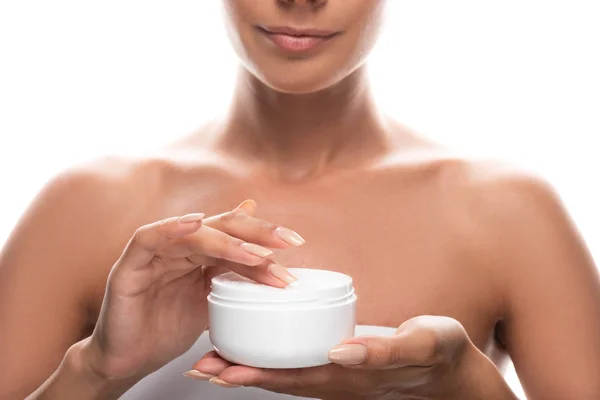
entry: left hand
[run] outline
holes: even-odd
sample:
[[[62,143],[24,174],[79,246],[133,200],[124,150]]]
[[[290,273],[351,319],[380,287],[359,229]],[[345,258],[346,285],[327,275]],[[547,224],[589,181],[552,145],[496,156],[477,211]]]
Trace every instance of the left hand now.
[[[468,373],[465,368],[473,369],[473,361],[485,356],[476,349],[462,325],[457,321],[448,317],[420,316],[409,320],[402,324],[392,337],[362,336],[349,339],[332,349],[328,356],[333,364],[312,368],[287,370],[261,369],[231,364],[212,352],[203,357],[186,376],[211,382],[223,387],[253,386],[276,392],[305,397],[329,399],[397,399],[407,396],[424,399],[438,399],[467,398],[461,388]]]

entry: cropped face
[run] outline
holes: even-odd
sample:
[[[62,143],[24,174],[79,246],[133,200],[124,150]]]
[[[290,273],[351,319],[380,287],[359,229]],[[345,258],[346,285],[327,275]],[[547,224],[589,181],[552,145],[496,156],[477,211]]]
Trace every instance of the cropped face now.
[[[377,37],[386,0],[224,0],[228,32],[234,47],[243,64],[250,72],[267,85],[278,91],[289,93],[312,93],[329,87],[345,78],[360,66],[374,45]]]

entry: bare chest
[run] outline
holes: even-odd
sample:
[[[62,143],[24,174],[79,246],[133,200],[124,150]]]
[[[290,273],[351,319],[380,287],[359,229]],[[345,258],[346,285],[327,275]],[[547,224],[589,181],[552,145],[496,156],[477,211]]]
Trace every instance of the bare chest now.
[[[384,197],[372,194],[364,194],[351,197],[319,195],[288,197],[263,196],[260,192],[229,198],[225,202],[233,208],[246,197],[255,199],[259,206],[257,217],[294,229],[305,238],[306,243],[301,247],[275,251],[273,258],[283,266],[299,268],[322,268],[344,273],[353,277],[358,297],[358,323],[365,325],[398,326],[409,318],[420,315],[441,315],[453,317],[463,323],[476,345],[485,351],[492,342],[495,325],[500,318],[499,303],[489,276],[457,241],[441,215],[434,207],[435,202],[421,201],[417,198],[392,196]]]
[[[286,267],[330,269],[353,276],[358,297],[357,316],[359,324],[396,327],[412,317],[420,315],[442,315],[455,318],[464,325],[474,343],[483,351],[489,354],[494,348],[493,336],[495,325],[501,317],[500,305],[490,277],[464,249],[461,242],[457,241],[435,198],[428,193],[411,190],[389,192],[380,185],[359,188],[346,185],[335,190],[326,188],[307,190],[258,190],[250,185],[234,185],[200,192],[172,191],[149,208],[142,224],[170,216],[196,212],[205,212],[210,216],[230,210],[247,198],[252,198],[258,202],[257,217],[291,228],[301,234],[307,242],[301,247],[275,251],[273,258]]]

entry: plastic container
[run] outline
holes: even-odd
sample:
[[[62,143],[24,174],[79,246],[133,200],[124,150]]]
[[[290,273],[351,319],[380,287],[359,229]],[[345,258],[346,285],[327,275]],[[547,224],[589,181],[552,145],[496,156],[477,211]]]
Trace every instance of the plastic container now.
[[[346,339],[354,336],[356,317],[356,298],[351,277],[333,271],[309,269],[289,269],[298,279],[283,290],[258,283],[231,272],[212,278],[212,290],[208,298],[210,340],[219,356],[233,363],[255,367],[280,369],[313,367],[328,364],[328,351]]]

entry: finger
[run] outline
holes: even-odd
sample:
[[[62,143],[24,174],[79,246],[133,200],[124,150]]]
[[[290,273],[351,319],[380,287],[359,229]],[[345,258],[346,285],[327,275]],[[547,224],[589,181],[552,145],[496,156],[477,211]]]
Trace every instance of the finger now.
[[[233,365],[219,356],[215,351],[211,351],[205,355],[193,365],[192,369],[208,375],[217,376],[225,370]]]
[[[235,210],[238,210],[249,215],[254,216],[256,212],[257,207],[257,203],[253,200],[251,199],[247,199],[235,208]]]
[[[334,363],[350,367],[370,369],[392,369],[410,366],[421,366],[426,367],[434,365],[433,356],[433,352],[430,346],[429,337],[426,338],[412,335],[400,335],[390,338],[385,337],[371,338],[362,338],[359,343],[346,343],[336,347],[330,351],[329,356],[330,361]]]
[[[264,369],[235,365],[225,369],[219,375],[219,379],[225,382],[235,385],[259,387],[265,389],[285,391],[292,394],[295,390],[315,388],[322,388],[323,386],[335,384],[334,379],[336,376],[335,370],[340,369],[339,366],[328,365],[321,367],[294,369]],[[344,379],[343,376],[348,374],[348,371],[338,371],[338,379]]]
[[[193,255],[188,257],[191,263],[204,266],[205,275],[207,284],[207,290],[210,286],[211,280],[216,276],[229,271],[233,271],[254,281],[271,286],[283,288],[297,279],[288,269],[276,263],[268,257],[262,264],[250,267],[246,265],[231,262],[226,260],[213,258],[199,255]]]
[[[165,254],[183,256],[182,249],[186,250],[185,257],[193,256],[193,255],[215,259],[224,260],[249,266],[256,266],[262,264],[267,258],[273,254],[273,251],[259,245],[241,239],[207,226],[203,226],[192,234],[178,239],[179,244],[184,246],[173,246],[169,249],[165,249]]]
[[[187,214],[182,217],[173,217],[145,225],[137,229],[127,246],[122,257],[127,259],[137,265],[145,264],[151,260],[159,249],[175,239],[187,236],[197,231],[201,228],[205,213]]]
[[[225,266],[231,270],[254,281],[268,285],[282,288],[297,279],[290,271],[273,261],[268,257],[274,253],[269,249],[243,240],[207,226],[203,227],[192,235],[179,239],[187,243],[189,254],[185,254],[190,260],[206,265],[213,265]],[[212,264],[206,263],[211,261]]]
[[[143,226],[135,232],[122,257],[137,266],[147,264],[155,255],[170,258],[169,262],[155,265],[164,265],[178,270],[177,265],[187,268],[194,269],[200,265],[215,264],[215,260],[231,262],[232,270],[259,282],[278,287],[284,287],[295,278],[290,274],[281,273],[281,268],[270,267],[271,262],[267,262],[267,257],[274,252],[261,246],[249,243],[212,228],[202,225],[203,214],[192,214],[180,218],[174,217]],[[243,266],[257,266],[254,270]],[[271,271],[280,272],[279,277],[275,274]],[[180,258],[182,262],[174,262]],[[280,277],[288,277],[287,281]]]
[[[415,355],[416,352],[421,351],[421,342],[414,343],[413,337],[398,337],[388,338],[381,337],[375,338],[362,338],[359,343],[345,343],[336,347],[330,351],[329,356],[330,361],[334,363],[349,367],[372,369],[391,369],[398,368],[409,365],[416,365],[421,363],[417,360],[420,355]],[[398,349],[402,346],[402,350]]]
[[[253,267],[249,267],[237,264],[231,264],[227,267],[231,270],[256,282],[280,288],[284,288],[297,279],[288,269],[269,260],[267,262],[261,265]]]
[[[450,362],[461,352],[473,344],[463,325],[455,319],[443,316],[437,316],[426,315],[413,318],[407,321],[400,326],[397,332],[396,336],[412,337],[415,342],[419,342],[421,351],[415,354],[422,363],[431,365],[433,363]]]
[[[201,220],[196,222],[190,219],[197,214],[192,215],[179,218],[174,217],[141,227],[135,233],[126,251],[126,256],[130,259],[136,257],[141,260],[140,255],[147,261],[155,256],[162,256],[172,258],[188,258],[198,264],[203,264],[211,259],[220,259],[246,265],[260,265],[274,252],[269,249],[245,241],[204,225]]]
[[[123,258],[130,260],[136,265],[146,265],[154,256],[162,256],[172,258],[187,258],[190,262],[190,267],[194,268],[200,265],[215,265],[215,260],[231,262],[231,270],[258,282],[277,287],[284,287],[296,279],[287,269],[272,263],[268,258],[273,252],[269,249],[227,234],[227,233],[203,225],[203,214],[192,214],[179,218],[175,217],[153,223],[139,228],[134,235],[123,254]],[[243,266],[252,266],[257,268],[247,268]],[[164,265],[173,266],[172,262]]]
[[[273,248],[287,248],[291,246],[299,246],[305,243],[304,239],[296,232],[288,228],[253,216],[255,209],[255,203],[252,201],[246,201],[235,209],[231,211],[206,219],[205,225],[246,241]]]
[[[378,337],[370,336],[353,338],[336,347],[329,353],[329,357],[332,362],[346,366],[371,369],[390,369],[410,366],[423,367],[431,367],[452,357],[453,352],[464,343],[465,334],[464,329],[458,322],[450,318],[425,316],[415,318],[402,325],[393,337]]]

